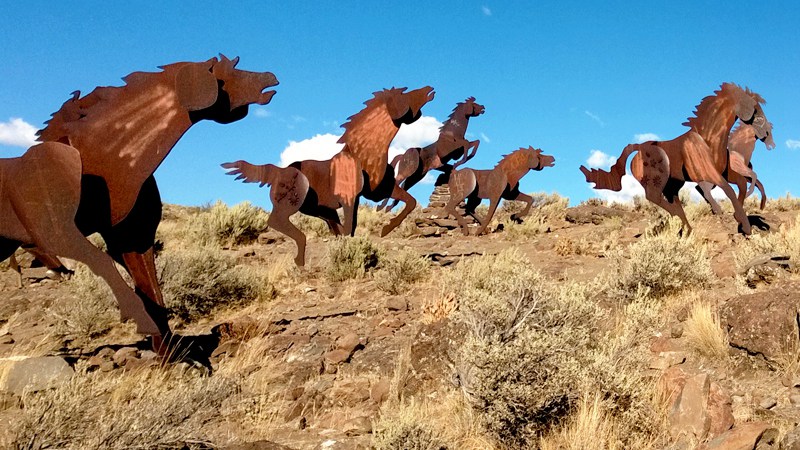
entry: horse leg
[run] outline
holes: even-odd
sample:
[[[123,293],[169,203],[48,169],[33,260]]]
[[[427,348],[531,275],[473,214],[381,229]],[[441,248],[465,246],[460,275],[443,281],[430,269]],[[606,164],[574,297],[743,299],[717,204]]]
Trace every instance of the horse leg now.
[[[498,205],[500,201],[500,196],[492,196],[490,199],[490,203],[487,214],[483,220],[481,220],[481,227],[478,231],[476,235],[480,236],[485,232],[489,225],[492,219]]]
[[[518,193],[515,197],[509,200],[522,201],[526,202],[526,206],[520,213],[512,214],[511,220],[518,223],[522,223],[522,218],[528,215],[532,207],[533,201],[533,197],[529,195],[522,193]]]
[[[280,209],[276,204],[272,212],[269,217],[268,221],[268,225],[274,229],[286,235],[296,242],[297,249],[297,253],[294,261],[297,266],[302,267],[305,265],[305,258],[306,238],[302,231],[298,229],[295,225],[290,222],[289,217],[295,212],[285,209]]]
[[[422,166],[418,152],[409,149],[398,162],[396,169],[395,181],[396,185],[407,191],[416,182],[409,183],[410,179],[420,170]],[[390,197],[383,200],[377,209],[379,211],[385,209],[386,212],[390,212],[400,201]],[[391,200],[394,200],[390,206],[387,206]]]
[[[702,195],[706,202],[710,205],[712,210],[712,214],[716,215],[720,215],[722,211],[718,203],[712,196],[711,192],[715,185],[707,182],[698,182],[696,188],[697,191]]]
[[[750,186],[743,198],[740,190],[740,197],[744,202],[744,199],[752,194],[755,188],[755,183],[757,180],[757,174],[745,163],[744,158],[741,154],[731,151],[729,161],[729,169],[739,174],[745,178],[750,178]]]
[[[342,204],[343,214],[343,228],[344,234],[353,237],[357,226],[357,214],[359,203],[359,195]]]
[[[472,170],[467,169],[460,171],[453,171],[450,175],[450,179],[448,185],[450,189],[450,198],[444,209],[445,217],[450,214],[457,220],[462,232],[465,236],[469,236],[468,225],[464,217],[457,212],[456,208],[460,202],[469,196],[476,190],[477,186],[476,176]],[[469,211],[470,204],[468,199],[467,210]],[[472,207],[473,212],[476,205]],[[478,199],[478,205],[481,199]]]
[[[399,186],[395,185],[391,195],[391,198],[402,201],[405,203],[403,210],[390,220],[390,222],[382,228],[381,233],[382,238],[399,226],[402,222],[413,210],[416,206],[416,201],[409,193]]]
[[[758,189],[759,189],[761,196],[760,209],[763,210],[765,206],[767,199],[765,192],[764,187],[760,180],[757,180],[755,184]]]
[[[667,154],[662,148],[654,145],[648,145],[640,147],[640,153],[644,167],[648,167],[647,172],[642,174],[640,182],[645,190],[645,195],[648,200],[665,210],[673,216],[678,216],[687,232],[687,236],[691,234],[692,228],[687,219],[679,198],[678,193],[684,182],[669,177],[670,169]]]
[[[467,146],[464,150],[464,157],[461,161],[454,165],[454,168],[468,161],[474,157],[477,151],[480,141],[478,140],[468,142]],[[470,148],[471,152],[467,153]]]

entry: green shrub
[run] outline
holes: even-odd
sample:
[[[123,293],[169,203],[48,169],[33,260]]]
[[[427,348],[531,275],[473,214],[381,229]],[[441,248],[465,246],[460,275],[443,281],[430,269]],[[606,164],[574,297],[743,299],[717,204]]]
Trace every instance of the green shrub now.
[[[343,237],[332,240],[328,247],[328,261],[327,274],[330,279],[334,281],[341,281],[363,277],[370,269],[377,268],[384,256],[384,251],[376,245],[367,237],[360,236],[352,238]]]
[[[110,289],[104,280],[94,274],[85,265],[79,265],[67,284],[73,294],[59,299],[52,304],[47,310],[48,315],[54,323],[56,334],[66,339],[81,342],[103,334],[119,321],[119,313],[115,307],[116,301]]]
[[[186,321],[191,321],[209,313],[217,306],[241,304],[257,298],[262,288],[262,279],[251,270],[236,266],[235,259],[218,250],[207,247],[198,247],[188,249],[167,251],[161,254],[156,261],[165,302],[174,315]]]

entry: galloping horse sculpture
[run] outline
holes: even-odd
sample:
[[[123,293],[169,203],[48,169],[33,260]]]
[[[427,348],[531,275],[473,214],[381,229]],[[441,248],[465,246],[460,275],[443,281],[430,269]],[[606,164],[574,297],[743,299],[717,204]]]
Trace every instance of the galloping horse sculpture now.
[[[670,141],[650,141],[639,144],[628,144],[609,171],[580,167],[588,182],[595,183],[594,189],[622,190],[621,180],[626,170],[627,159],[632,153],[637,152],[631,163],[631,170],[634,176],[644,187],[647,199],[680,218],[688,235],[692,231],[678,196],[679,191],[686,181],[709,182],[720,187],[732,202],[735,210],[734,216],[739,223],[741,231],[748,236],[751,232],[751,226],[742,206],[736,199],[736,194],[726,180],[723,174],[728,166],[728,155],[727,144],[730,131],[737,118],[753,127],[756,138],[766,140],[770,133],[768,122],[760,106],[764,102],[761,97],[732,83],[723,83],[715,95],[705,97],[696,108],[695,115],[683,124],[691,127],[687,132]]]
[[[448,184],[450,189],[450,199],[444,209],[445,213],[454,216],[457,220],[465,237],[469,234],[466,221],[455,209],[462,200],[467,199],[465,211],[480,222],[481,226],[476,235],[483,234],[491,221],[501,198],[508,200],[522,201],[528,203],[522,212],[511,217],[514,221],[519,221],[529,213],[533,202],[532,197],[519,191],[519,180],[531,170],[539,171],[546,167],[553,167],[555,160],[553,156],[542,154],[542,150],[531,147],[523,147],[505,156],[492,170],[485,170],[465,169],[453,171]],[[482,219],[475,215],[475,209],[480,203],[482,199],[490,199],[490,204],[486,217]]]
[[[458,102],[447,121],[442,125],[437,141],[423,148],[410,148],[393,159],[391,164],[395,171],[396,183],[407,191],[424,178],[429,171],[434,169],[448,174],[455,168],[474,157],[480,144],[479,140],[469,141],[464,138],[471,117],[476,117],[484,113],[485,107],[475,102],[475,97],[469,97],[463,102]],[[377,207],[379,211],[386,207],[387,213],[397,205],[398,200],[393,201],[387,208],[388,198]],[[448,164],[450,160],[454,160],[461,159],[453,165]]]
[[[755,187],[759,189],[761,197],[760,209],[764,209],[767,199],[763,185],[753,170],[751,161],[757,140],[753,126],[740,122],[738,126],[731,132],[728,143],[729,160],[726,180],[738,187],[738,201],[743,205],[746,198],[752,194]],[[714,214],[721,214],[721,208],[710,193],[714,186],[707,182],[699,182],[696,188],[710,205]],[[768,150],[774,149],[775,145],[772,132],[772,124],[768,123],[769,134],[764,142]],[[749,189],[746,185],[750,183]]]
[[[388,162],[388,148],[402,124],[411,124],[421,116],[421,108],[435,96],[430,86],[406,92],[406,88],[393,88],[373,93],[374,98],[367,101],[363,110],[349,118],[343,126],[346,130],[338,142],[346,144],[342,151],[327,161],[298,161],[283,169],[272,164],[254,165],[242,160],[221,165],[230,170],[228,174],[247,182],[271,185],[270,197],[273,207],[267,224],[293,239],[297,246],[296,265],[304,266],[306,236],[289,221],[290,216],[298,212],[323,219],[334,234],[354,235],[357,219],[357,212],[360,195],[374,202],[389,198],[405,201],[405,208],[383,228],[381,236],[388,234],[415,208],[416,200],[395,182],[394,172]],[[344,212],[344,224],[340,222],[337,210],[340,206]]]
[[[153,336],[153,347],[165,353],[164,339],[170,335],[167,315],[156,274],[153,248],[156,229],[161,218],[162,205],[153,173],[180,138],[194,123],[206,119],[225,124],[244,118],[250,104],[268,104],[275,92],[264,90],[279,83],[272,73],[243,71],[235,68],[239,58],[232,60],[222,56],[202,62],[169,64],[156,73],[135,72],[124,78],[123,87],[99,87],[82,98],[76,91],[38,134],[40,142],[20,157],[0,160],[0,260],[8,257],[20,246],[35,247],[43,253],[71,258],[84,263],[107,282],[118,302],[122,319],[134,319],[139,333]],[[99,231],[107,244],[108,254],[101,251],[83,236]],[[124,266],[133,279],[135,290],[130,289],[114,266],[113,260]]]

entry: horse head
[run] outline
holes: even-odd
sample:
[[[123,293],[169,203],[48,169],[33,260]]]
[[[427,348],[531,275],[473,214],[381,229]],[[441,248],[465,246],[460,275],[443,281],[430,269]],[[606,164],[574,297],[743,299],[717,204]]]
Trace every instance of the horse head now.
[[[466,107],[466,117],[477,117],[485,112],[485,108],[483,105],[476,103],[474,97],[468,97],[464,103]]]
[[[772,125],[767,119],[761,106],[765,101],[760,95],[752,91],[748,88],[744,89],[738,88],[735,110],[736,116],[743,122],[752,126],[756,137],[767,145],[768,149],[774,148],[775,144],[771,136],[772,132]]]
[[[250,104],[266,105],[275,94],[274,90],[264,91],[268,88],[278,84],[276,77],[271,72],[253,72],[241,70],[235,68],[239,61],[238,57],[231,60],[221,54],[220,59],[212,58],[202,63],[186,63],[177,73],[175,82],[179,100],[182,106],[188,110],[193,122],[206,119],[225,124],[238,120],[246,116]]]
[[[529,156],[529,163],[528,167],[532,170],[540,171],[546,167],[554,167],[555,158],[550,155],[543,154],[541,149],[534,149],[532,146],[527,149],[530,151]]]
[[[435,93],[432,87],[428,86],[406,92],[407,88],[402,88],[392,89],[385,91],[387,95],[386,102],[387,108],[392,120],[398,128],[402,124],[410,124],[417,120],[421,115],[421,108],[428,102],[434,99]]]

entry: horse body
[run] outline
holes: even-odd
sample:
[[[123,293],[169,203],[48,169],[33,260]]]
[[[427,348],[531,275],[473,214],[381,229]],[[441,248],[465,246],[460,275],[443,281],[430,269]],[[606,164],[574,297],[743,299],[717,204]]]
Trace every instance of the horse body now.
[[[138,332],[154,336],[154,345],[160,350],[161,337],[170,332],[155,269],[153,247],[155,232],[161,217],[161,202],[153,173],[179,139],[193,123],[205,119],[228,123],[245,117],[249,104],[267,104],[275,93],[264,89],[278,84],[274,74],[242,71],[234,68],[238,61],[220,57],[199,63],[178,63],[163,67],[163,72],[151,73],[136,72],[126,77],[124,87],[99,87],[83,98],[76,91],[39,133],[39,143],[15,161],[6,161],[2,166],[17,166],[14,189],[0,189],[0,206],[11,205],[18,223],[0,222],[0,249],[34,246],[44,254],[68,257],[86,263],[91,270],[108,282],[118,301],[123,319],[134,318]],[[108,245],[108,254],[99,251],[83,236],[99,231]],[[129,289],[114,267],[111,257],[124,266],[134,280],[136,291]],[[19,223],[26,230],[27,236],[18,235]]]
[[[400,199],[406,203],[406,207],[383,228],[382,236],[394,229],[414,208],[416,201],[404,190],[395,184],[393,169],[388,165],[388,148],[402,124],[412,123],[421,116],[421,108],[434,97],[433,88],[426,87],[407,92],[405,88],[377,91],[363,110],[349,118],[339,142],[345,144],[343,149],[328,161],[297,161],[285,169],[272,165],[254,165],[242,160],[221,165],[243,182],[256,182],[272,186],[270,195],[273,205],[268,224],[293,239],[298,247],[295,262],[298,266],[304,266],[306,238],[290,221],[289,217],[297,212],[324,219],[334,234],[354,235],[357,219],[357,208],[361,196],[377,201],[389,198]],[[337,210],[342,207],[344,220],[340,221]]]
[[[453,171],[448,182],[450,190],[450,199],[444,209],[445,215],[449,214],[456,218],[465,236],[469,234],[466,222],[463,217],[454,209],[462,200],[467,199],[465,212],[480,222],[481,226],[477,233],[478,236],[485,232],[501,199],[523,201],[527,203],[524,210],[512,217],[513,220],[518,221],[529,213],[533,202],[533,197],[519,192],[519,180],[531,170],[539,171],[546,167],[553,167],[555,160],[552,156],[543,154],[541,150],[529,147],[519,149],[506,156],[491,170],[462,169]],[[490,199],[489,209],[485,218],[480,218],[475,215],[475,209],[480,203],[482,199]]]
[[[469,97],[463,102],[458,103],[449,117],[441,127],[437,141],[423,148],[411,148],[394,158],[391,164],[394,168],[396,183],[406,191],[422,180],[429,171],[434,169],[447,173],[475,156],[480,140],[469,141],[464,138],[471,117],[477,117],[485,112],[485,107],[477,103],[474,97]],[[388,199],[376,208],[380,210],[385,207],[388,212],[398,204],[397,200],[387,207]],[[458,162],[451,166],[447,163],[460,158]]]
[[[766,127],[767,121],[759,105],[763,100],[760,96],[730,83],[723,83],[720,89],[712,96],[705,97],[697,107],[694,116],[684,123],[691,129],[674,139],[667,141],[651,141],[627,146],[610,171],[581,168],[588,182],[595,182],[595,189],[621,190],[621,179],[624,174],[628,156],[635,153],[630,170],[645,189],[646,198],[671,213],[680,217],[689,234],[691,229],[677,193],[686,181],[707,182],[720,186],[734,204],[735,216],[745,234],[750,234],[750,224],[742,207],[735,199],[735,194],[723,175],[728,166],[727,140],[730,130],[737,118],[753,124],[760,139],[766,139],[769,133]]]

